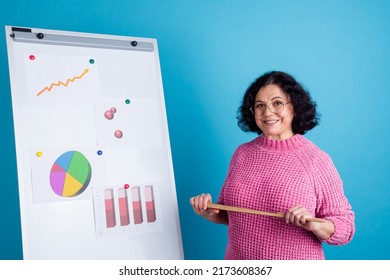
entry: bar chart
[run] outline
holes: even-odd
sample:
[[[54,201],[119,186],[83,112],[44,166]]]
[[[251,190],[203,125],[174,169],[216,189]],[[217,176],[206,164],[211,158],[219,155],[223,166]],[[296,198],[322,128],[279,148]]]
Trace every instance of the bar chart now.
[[[158,195],[158,187],[154,184],[145,184],[131,185],[125,184],[122,186],[109,186],[102,188],[95,188],[93,194],[95,218],[96,232],[98,238],[112,237],[116,237],[162,230],[162,223],[159,210],[159,203],[155,200]]]

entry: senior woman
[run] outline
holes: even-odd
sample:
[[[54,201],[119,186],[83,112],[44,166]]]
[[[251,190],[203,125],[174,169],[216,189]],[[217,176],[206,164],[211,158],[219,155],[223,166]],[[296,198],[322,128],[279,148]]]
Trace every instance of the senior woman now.
[[[225,180],[216,203],[271,212],[285,212],[283,219],[237,212],[211,209],[206,206],[213,201],[210,194],[202,194],[192,197],[190,201],[195,213],[212,222],[228,225],[228,242],[224,259],[307,259],[325,259],[322,246],[323,242],[333,245],[343,245],[351,240],[355,232],[354,215],[350,204],[344,194],[342,181],[330,157],[310,141],[303,136],[308,131],[315,127],[318,123],[316,107],[309,94],[293,77],[284,72],[272,71],[261,76],[252,83],[244,95],[242,104],[239,109],[238,124],[243,131],[250,131],[259,134],[257,138],[238,147],[232,157]],[[314,217],[325,219],[324,224],[307,220]]]

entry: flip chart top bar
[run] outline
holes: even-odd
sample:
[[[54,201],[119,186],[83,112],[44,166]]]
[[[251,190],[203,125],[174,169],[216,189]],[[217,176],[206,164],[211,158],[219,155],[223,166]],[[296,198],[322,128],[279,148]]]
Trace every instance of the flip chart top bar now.
[[[153,52],[154,48],[153,43],[149,42],[145,42],[133,40],[107,39],[64,35],[48,34],[40,32],[35,33],[30,30],[22,31],[15,28],[12,33],[11,36],[14,42],[27,43],[47,44],[52,45],[62,45],[67,46],[86,47],[97,48],[114,49],[125,50],[140,51]]]

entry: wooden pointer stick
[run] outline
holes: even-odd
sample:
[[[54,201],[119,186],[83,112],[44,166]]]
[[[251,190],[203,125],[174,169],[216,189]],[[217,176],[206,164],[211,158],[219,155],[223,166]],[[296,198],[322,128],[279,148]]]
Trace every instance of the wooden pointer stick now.
[[[220,204],[217,204],[209,203],[207,208],[213,209],[231,211],[239,212],[244,213],[260,215],[267,216],[282,218],[284,218],[284,213],[274,213],[257,210],[250,209],[224,205]],[[305,219],[310,222],[314,222],[325,223],[325,220],[318,218],[307,218],[309,219]]]

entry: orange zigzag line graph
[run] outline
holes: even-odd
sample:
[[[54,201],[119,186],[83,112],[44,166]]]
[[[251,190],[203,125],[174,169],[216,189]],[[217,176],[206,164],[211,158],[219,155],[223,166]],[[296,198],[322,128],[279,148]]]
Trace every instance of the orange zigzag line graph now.
[[[35,95],[39,96],[46,91],[50,92],[53,88],[53,87],[58,86],[58,87],[62,85],[63,86],[67,87],[72,81],[72,84],[75,80],[80,79],[86,74],[88,73],[89,69],[88,67],[87,69],[85,69],[81,75],[73,77],[74,78],[68,78],[66,82],[58,81],[57,83],[53,83],[49,86],[47,86],[44,88],[39,92]]]

